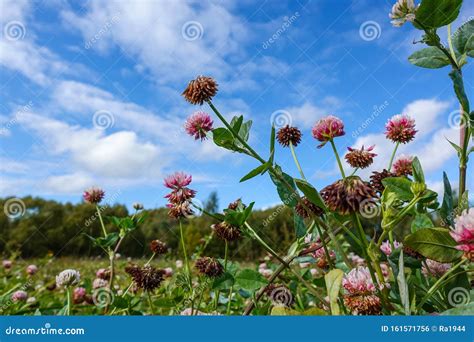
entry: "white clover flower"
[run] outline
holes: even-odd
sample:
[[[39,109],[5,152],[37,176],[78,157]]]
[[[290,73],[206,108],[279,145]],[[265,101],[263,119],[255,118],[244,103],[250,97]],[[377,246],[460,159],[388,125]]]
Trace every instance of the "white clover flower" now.
[[[58,274],[56,277],[56,285],[59,287],[66,287],[76,285],[80,282],[80,273],[77,271],[73,269],[67,269]]]
[[[415,18],[415,13],[418,6],[414,5],[414,0],[398,0],[393,6],[390,14],[389,15],[392,25],[396,27],[401,27],[406,21],[413,22]]]

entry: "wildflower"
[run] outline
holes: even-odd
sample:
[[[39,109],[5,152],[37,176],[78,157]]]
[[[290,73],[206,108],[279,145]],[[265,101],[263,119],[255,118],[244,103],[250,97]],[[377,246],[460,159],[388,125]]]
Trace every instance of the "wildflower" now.
[[[102,287],[107,287],[108,283],[108,281],[104,279],[99,278],[95,278],[92,284],[93,289],[104,288]]]
[[[191,183],[192,179],[192,175],[186,175],[185,173],[181,172],[177,172],[165,178],[164,183],[165,186],[173,190],[177,190],[183,188],[187,186]]]
[[[83,287],[78,287],[74,289],[73,294],[73,301],[75,304],[79,304],[83,302],[85,299],[86,293],[86,289]]]
[[[240,238],[241,234],[239,227],[234,226],[226,222],[219,222],[221,223],[214,224],[212,227],[218,238],[227,242],[234,241]]]
[[[95,204],[99,204],[103,199],[105,195],[105,192],[101,189],[97,187],[92,187],[84,191],[83,196],[84,200],[88,203]]]
[[[471,209],[464,210],[461,215],[455,218],[454,230],[451,230],[450,233],[453,238],[457,243],[457,249],[465,252],[468,256],[474,257],[474,208],[469,208]]]
[[[342,281],[342,285],[347,293],[344,296],[344,305],[349,308],[353,314],[360,315],[376,315],[381,313],[381,302],[379,297],[375,295],[377,289],[373,282],[369,271],[367,267],[359,266],[359,267],[352,269],[349,273],[345,275]]]
[[[406,22],[413,22],[415,19],[415,15],[417,8],[414,3],[414,0],[398,0],[393,6],[391,12],[389,15],[392,25],[396,27],[400,27]]]
[[[375,293],[377,289],[372,280],[371,275],[367,267],[360,266],[353,269],[346,275],[344,277],[342,281],[342,285],[347,292],[351,294],[366,293]]]
[[[185,202],[176,204],[172,203],[166,205],[169,209],[168,215],[172,218],[178,219],[182,217],[188,217],[194,214],[194,212],[192,208],[191,207],[190,202],[186,201]]]
[[[295,147],[300,143],[302,135],[301,131],[298,128],[287,125],[282,128],[278,130],[276,138],[279,143],[283,146],[286,147],[290,145],[290,143]]]
[[[392,173],[393,172],[398,176],[405,176],[412,175],[413,170],[412,169],[412,165],[413,159],[414,158],[402,155],[393,163],[392,169]]]
[[[384,254],[388,256],[391,255],[392,251],[392,248],[390,242],[387,240],[381,244],[380,249]],[[394,244],[394,248],[397,249],[399,248],[401,244],[397,241],[394,241],[393,244]]]
[[[344,295],[344,305],[351,310],[352,313],[356,315],[379,315],[381,312],[381,302],[379,297],[373,294],[368,294],[364,295]]]
[[[377,155],[371,152],[375,146],[371,146],[364,150],[364,146],[359,150],[348,147],[349,153],[346,154],[345,159],[351,166],[355,168],[359,168],[363,169],[369,166],[373,163],[373,158]]]
[[[185,217],[193,214],[193,211],[191,207],[191,201],[194,197],[197,192],[187,187],[192,181],[192,175],[187,175],[181,172],[177,172],[165,178],[164,185],[173,190],[164,197],[170,202],[166,205],[169,209],[169,216],[175,218]]]
[[[199,272],[209,277],[214,277],[212,278],[219,277],[224,271],[223,267],[221,264],[217,259],[210,257],[202,257],[198,259],[197,259],[195,263],[195,267],[199,270]]]
[[[365,259],[364,259],[358,255],[352,252],[351,251],[348,255],[349,260],[351,261],[353,265],[358,266],[366,265],[365,264]]]
[[[111,273],[109,269],[104,268],[100,268],[96,273],[96,277],[102,279],[106,280],[110,279],[110,273]]]
[[[321,195],[329,209],[342,214],[346,214],[359,211],[360,206],[362,202],[371,201],[376,197],[375,191],[370,187],[368,183],[363,181],[359,177],[353,176],[352,177],[348,177],[344,180],[339,180],[321,190]]]
[[[196,105],[197,104],[201,105],[205,102],[209,101],[216,95],[217,91],[217,83],[213,78],[204,76],[198,76],[195,80],[191,80],[186,88],[182,94],[186,100],[192,104]]]
[[[157,269],[152,266],[148,266],[140,267],[136,265],[130,265],[125,268],[126,273],[128,273],[132,278],[137,287],[146,291],[152,291],[156,288],[160,286],[164,278],[165,272],[161,269]]]
[[[57,287],[67,287],[71,286],[76,285],[80,282],[80,273],[77,271],[73,269],[67,269],[63,271],[59,273],[60,274],[56,276],[56,283]]]
[[[321,269],[327,269],[329,265],[329,261],[327,260],[327,256],[325,250],[322,248],[318,248],[313,254],[313,256],[316,261],[317,266]],[[329,257],[332,261],[336,259],[336,255],[334,251],[335,250],[329,250],[328,253],[329,253]]]
[[[386,125],[386,130],[385,134],[387,138],[395,142],[404,144],[410,142],[414,137],[417,131],[415,128],[415,122],[412,118],[407,115],[396,115],[389,119]]]
[[[34,297],[28,297],[26,303],[29,305],[33,305],[37,303],[37,299]]]
[[[163,269],[164,271],[164,277],[167,278],[172,277],[174,272],[173,273],[173,269],[171,267],[168,267]]]
[[[425,263],[422,267],[422,273],[426,276],[432,275],[436,277],[440,277],[446,273],[451,267],[452,265],[449,263],[441,263],[434,260],[428,259],[426,259],[426,266]]]
[[[2,262],[2,266],[6,269],[10,269],[12,266],[12,262],[9,260],[3,260]]]
[[[317,147],[321,148],[327,142],[331,140],[336,137],[345,135],[344,129],[344,125],[341,119],[333,115],[329,115],[319,120],[315,125],[312,130],[312,134],[314,138],[323,143]]]
[[[323,210],[319,207],[312,203],[308,198],[304,197],[302,197],[295,207],[295,210],[297,214],[303,218],[307,218],[308,217],[312,214],[316,216],[320,216],[323,214]]]
[[[383,179],[390,177],[394,177],[397,175],[385,169],[384,169],[380,172],[376,171],[372,172],[372,174],[370,177],[370,184],[374,190],[378,192],[380,194],[382,194],[385,188],[382,182]]]
[[[134,203],[133,204],[133,208],[137,211],[143,210],[144,208],[143,204],[139,203],[140,202],[136,202]]]
[[[208,132],[212,130],[213,126],[213,121],[210,116],[210,115],[202,111],[198,111],[193,114],[186,120],[185,125],[185,130],[190,136],[194,136],[195,140],[201,139],[201,141],[207,138]]]
[[[162,254],[166,254],[168,250],[167,244],[157,239],[156,240],[152,240],[149,246],[151,251],[159,255]]]
[[[240,208],[245,209],[245,204],[243,204],[241,199],[240,198],[236,200],[235,201],[228,204],[228,209],[235,210],[239,209]]]
[[[33,275],[37,273],[38,269],[38,267],[36,265],[32,264],[33,265],[28,265],[26,269],[27,274],[32,276]]]
[[[13,302],[24,302],[26,301],[28,297],[27,292],[26,292],[22,290],[17,290],[19,291],[15,291],[12,295],[11,298]]]

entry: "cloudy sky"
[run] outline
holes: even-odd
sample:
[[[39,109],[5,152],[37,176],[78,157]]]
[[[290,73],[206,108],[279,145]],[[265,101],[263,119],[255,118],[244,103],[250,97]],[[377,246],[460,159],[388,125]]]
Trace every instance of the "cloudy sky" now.
[[[311,127],[322,115],[335,114],[344,120],[347,134],[336,141],[342,155],[348,146],[375,145],[377,156],[372,169],[386,168],[393,145],[383,137],[384,124],[391,115],[405,113],[415,117],[419,132],[414,142],[400,149],[400,153],[419,156],[433,190],[440,190],[443,170],[447,171],[453,184],[457,182],[456,155],[445,139],[458,140],[458,131],[455,127],[458,107],[447,75],[448,69],[430,70],[417,68],[408,63],[407,57],[422,46],[412,44],[421,38],[420,32],[410,27],[395,28],[390,25],[388,14],[393,1],[343,0],[252,1],[248,0],[202,1],[141,0],[131,1],[41,1],[1,0],[0,11],[1,36],[0,47],[0,197],[34,195],[65,201],[79,202],[84,188],[94,185],[103,187],[114,201],[127,204],[140,200],[147,207],[164,206],[162,178],[179,169],[192,174],[198,200],[205,200],[211,191],[218,191],[222,205],[241,196],[246,201],[256,201],[256,207],[266,207],[279,202],[276,192],[266,175],[239,185],[239,179],[258,164],[248,158],[218,149],[210,141],[196,142],[182,131],[185,118],[199,108],[187,104],[180,95],[189,80],[200,74],[212,76],[220,83],[215,103],[228,118],[240,113],[254,121],[250,142],[260,154],[267,155],[271,120],[290,122],[303,130],[303,140],[297,151],[307,177],[319,188],[336,179],[338,172],[329,148],[317,149],[318,142],[311,137]],[[291,174],[298,175],[288,149],[277,148],[276,161]],[[474,15],[474,3],[466,1],[454,28]],[[474,96],[472,60],[464,69],[467,93]],[[474,186],[472,172],[467,182]],[[439,32],[445,40],[446,28]]]

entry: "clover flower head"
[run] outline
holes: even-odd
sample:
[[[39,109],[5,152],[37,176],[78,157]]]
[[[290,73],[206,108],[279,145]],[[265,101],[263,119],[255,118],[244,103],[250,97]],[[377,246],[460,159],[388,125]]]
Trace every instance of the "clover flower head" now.
[[[452,266],[450,263],[441,263],[434,260],[428,259],[426,259],[426,266],[425,263],[422,267],[422,273],[426,276],[427,276],[431,275],[436,277],[440,277],[446,273]]]
[[[473,207],[463,211],[460,216],[456,217],[454,221],[454,230],[451,230],[450,233],[453,238],[457,243],[456,248],[465,252],[472,255],[474,251],[474,211]]]
[[[276,138],[279,143],[283,146],[286,147],[290,145],[291,143],[295,148],[301,141],[302,134],[301,131],[296,127],[292,127],[288,125],[286,125],[278,130]]]
[[[84,298],[86,295],[86,289],[83,287],[76,287],[73,291],[73,299],[75,303],[80,302],[85,299]]]
[[[386,241],[384,241],[380,247],[380,249],[384,254],[388,256],[391,255],[392,251],[392,248],[390,243],[387,239]],[[399,248],[399,247],[401,244],[397,241],[393,241],[393,242],[395,249]]]
[[[393,164],[392,168],[392,172],[397,176],[405,176],[412,175],[413,171],[412,167],[413,157],[409,156],[401,155]]]
[[[164,185],[169,188],[173,190],[179,189],[187,186],[191,183],[192,179],[192,175],[188,175],[183,172],[175,172],[174,174],[167,176],[164,180]]]
[[[349,273],[345,275],[342,281],[342,284],[345,290],[350,294],[375,293],[377,289],[372,280],[371,275],[368,268],[363,266],[359,266],[359,267],[352,269]]]
[[[88,203],[95,204],[99,204],[103,199],[105,195],[105,192],[100,188],[96,187],[92,187],[90,188],[85,190],[83,194],[83,196],[84,200]]]
[[[212,130],[213,126],[213,121],[211,117],[208,113],[201,111],[197,111],[188,118],[185,123],[185,129],[187,133],[191,136],[193,136],[196,140],[200,139],[201,141],[207,138],[208,132]]]
[[[400,27],[406,22],[413,22],[415,19],[415,15],[417,8],[413,0],[398,0],[393,6],[391,11],[389,15],[392,25],[396,27]]]
[[[33,275],[37,273],[38,269],[38,267],[36,265],[32,264],[30,265],[28,265],[26,269],[26,273],[30,275]]]
[[[318,146],[319,148],[325,145],[325,143],[333,139],[333,138],[345,135],[344,124],[342,120],[335,116],[329,115],[319,120],[312,129],[312,133],[313,137],[323,143]]]
[[[374,148],[374,144],[365,149],[363,145],[361,149],[355,149],[348,147],[349,152],[345,156],[346,161],[354,168],[362,168],[360,169],[366,168],[373,163],[373,158],[378,155],[371,152]]]
[[[67,269],[63,271],[59,273],[60,274],[56,276],[56,283],[57,287],[67,287],[71,286],[76,285],[80,282],[80,274],[77,270],[71,269]]]
[[[144,208],[143,204],[138,202],[134,202],[136,203],[133,203],[133,207],[136,211],[143,210]]]
[[[3,260],[2,262],[2,266],[6,269],[10,269],[12,266],[12,261],[8,260]]]
[[[168,247],[166,243],[161,241],[157,239],[151,241],[149,246],[151,251],[159,255],[162,254],[166,254],[168,250]]]
[[[204,76],[199,76],[195,79],[190,81],[188,85],[182,94],[186,100],[192,104],[197,105],[197,104],[201,105],[205,102],[210,101],[216,94],[218,89],[216,81],[213,78]]]
[[[27,292],[26,292],[22,290],[17,290],[19,291],[15,291],[12,295],[11,298],[13,302],[24,302],[27,300],[28,296]]]
[[[201,274],[205,275],[209,277],[214,278],[219,277],[224,271],[224,269],[220,262],[216,259],[211,257],[202,257],[198,259],[197,259],[195,263],[195,266]]]
[[[415,120],[409,116],[400,114],[396,115],[389,119],[385,127],[386,129],[385,136],[391,141],[404,144],[409,142],[414,139],[417,130],[415,130]]]

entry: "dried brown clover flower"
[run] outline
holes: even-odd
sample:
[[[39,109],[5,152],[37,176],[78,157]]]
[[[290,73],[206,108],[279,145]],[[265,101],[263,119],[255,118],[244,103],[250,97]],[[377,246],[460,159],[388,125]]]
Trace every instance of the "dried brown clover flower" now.
[[[382,182],[383,179],[396,176],[395,174],[391,172],[386,169],[384,169],[380,172],[376,171],[372,172],[372,174],[370,177],[370,183],[373,189],[375,189],[378,193],[382,194],[385,188]]]
[[[344,303],[347,308],[349,308],[352,313],[356,315],[380,315],[382,310],[380,298],[373,294],[348,294],[344,296]]]
[[[364,146],[360,149],[355,149],[348,147],[349,153],[346,154],[345,159],[351,166],[355,168],[359,168],[363,169],[369,166],[373,163],[373,158],[377,155],[371,152],[375,146],[371,146],[364,150]]]
[[[316,216],[320,216],[323,214],[323,210],[319,207],[314,204],[308,199],[306,197],[302,197],[295,207],[295,210],[297,214],[303,218],[307,218],[313,214]]]
[[[216,95],[217,91],[217,83],[213,78],[204,76],[198,76],[195,80],[191,80],[188,85],[182,94],[188,102],[195,105],[197,104],[202,105],[204,102],[209,101]]]
[[[156,240],[152,240],[149,247],[152,252],[158,254],[158,255],[162,254],[166,254],[166,253],[168,249],[167,244],[157,239]]]
[[[302,135],[301,131],[298,128],[287,125],[277,131],[277,140],[282,146],[286,147],[290,145],[290,143],[295,147],[300,143]]]
[[[209,277],[211,277],[215,278],[221,276],[224,271],[223,267],[220,262],[216,259],[211,257],[202,257],[198,259],[197,259],[195,263],[195,267],[199,270],[200,273]]]
[[[142,267],[133,264],[126,267],[125,270],[132,278],[134,282],[137,287],[146,291],[152,291],[161,285],[161,283],[164,279],[165,271],[161,269],[157,269],[150,265]]]
[[[213,228],[215,233],[216,233],[216,236],[222,240],[230,242],[239,239],[241,235],[241,231],[240,231],[239,227],[234,226],[226,222],[222,222],[215,224],[211,227]]]

